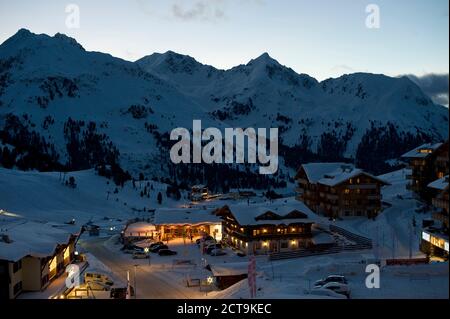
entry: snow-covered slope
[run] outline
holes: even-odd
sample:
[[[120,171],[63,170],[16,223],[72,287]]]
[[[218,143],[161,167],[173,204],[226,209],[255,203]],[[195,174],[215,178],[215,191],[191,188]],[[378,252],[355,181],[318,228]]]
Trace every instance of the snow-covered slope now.
[[[153,159],[158,150],[153,137],[147,128],[154,127],[162,133],[169,131],[176,127],[192,127],[192,118],[203,118],[204,111],[197,103],[193,102],[164,81],[140,69],[136,64],[119,59],[106,54],[85,51],[75,40],[60,34],[50,37],[46,35],[36,35],[26,30],[22,30],[0,46],[0,75],[3,80],[0,84],[0,116],[11,113],[18,116],[27,115],[28,124],[46,138],[47,142],[55,145],[59,153],[64,157],[67,142],[64,137],[64,125],[70,117],[73,121],[96,122],[99,134],[105,134],[121,153],[121,160],[125,167],[143,167]]]
[[[442,106],[436,105],[423,93],[419,87],[406,77],[393,78],[382,75],[365,73],[357,73],[319,82],[308,75],[298,74],[291,69],[280,64],[266,53],[248,63],[225,71],[201,64],[190,57],[170,52],[162,54],[154,54],[143,58],[137,62],[144,69],[172,83],[181,91],[190,96],[209,109],[215,116],[237,126],[254,126],[263,127],[284,126],[282,137],[287,146],[298,144],[300,134],[305,134],[312,138],[314,149],[323,133],[336,131],[337,135],[344,136],[348,131],[351,136],[347,146],[346,155],[354,155],[363,134],[371,127],[373,122],[381,126],[391,122],[398,126],[399,131],[413,132],[422,131],[439,140],[448,134],[448,109]]]
[[[92,219],[96,221],[105,218],[121,218],[125,220],[138,216],[149,216],[148,211],[159,207],[157,200],[157,193],[162,192],[164,207],[174,207],[180,203],[166,197],[165,193],[167,185],[151,181],[135,182],[134,188],[131,181],[126,183],[123,188],[115,185],[104,177],[99,176],[92,170],[66,173],[66,176],[56,173],[25,172],[0,168],[0,209],[27,219],[38,221],[48,221],[62,223],[69,221],[74,218],[81,224],[85,223]],[[75,178],[76,187],[74,188],[65,185],[62,179],[68,180],[71,176]],[[140,194],[147,185],[148,196],[141,197]]]
[[[448,134],[448,109],[435,104],[408,78],[391,78],[381,75],[357,73],[320,82],[305,74],[299,74],[278,62],[265,53],[246,64],[227,70],[220,70],[198,63],[195,59],[172,52],[151,55],[135,62],[128,62],[103,53],[88,52],[73,39],[61,34],[53,36],[37,35],[23,29],[0,45],[0,130],[4,128],[8,114],[14,114],[27,130],[37,132],[49,148],[53,145],[62,165],[71,161],[68,143],[72,137],[72,158],[78,144],[94,144],[81,140],[87,135],[92,134],[110,148],[118,151],[120,165],[134,175],[144,171],[148,176],[168,174],[163,165],[169,154],[161,155],[159,142],[164,134],[177,127],[192,128],[192,120],[201,118],[204,127],[279,127],[282,144],[290,146],[305,144],[315,153],[321,148],[330,153],[335,151],[323,146],[332,139],[342,144],[342,156],[354,157],[363,136],[371,126],[385,127],[391,121],[399,132],[423,133],[431,140],[443,140]],[[95,128],[88,131],[89,122],[93,122]],[[3,145],[13,143],[0,139]]]

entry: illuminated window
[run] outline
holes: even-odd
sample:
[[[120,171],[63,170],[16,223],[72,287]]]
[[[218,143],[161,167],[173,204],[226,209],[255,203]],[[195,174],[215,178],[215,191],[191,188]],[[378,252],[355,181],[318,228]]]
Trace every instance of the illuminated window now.
[[[344,193],[345,191],[345,194],[350,194],[350,189],[345,189]]]
[[[50,273],[56,271],[57,265],[57,261],[55,256],[50,262],[49,265],[49,269]]]
[[[64,251],[64,260],[69,259],[70,257],[70,250],[68,246]]]

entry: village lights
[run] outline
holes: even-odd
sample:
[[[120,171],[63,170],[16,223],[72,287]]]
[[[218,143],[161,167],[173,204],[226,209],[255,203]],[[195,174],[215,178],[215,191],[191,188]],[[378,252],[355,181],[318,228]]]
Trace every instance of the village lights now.
[[[263,247],[268,247],[269,243],[267,242],[263,242]]]

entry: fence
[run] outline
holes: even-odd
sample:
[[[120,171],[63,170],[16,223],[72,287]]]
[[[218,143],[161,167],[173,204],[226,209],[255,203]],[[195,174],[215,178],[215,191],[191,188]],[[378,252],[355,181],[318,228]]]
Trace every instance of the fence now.
[[[277,260],[306,257],[338,253],[344,251],[354,251],[361,250],[372,249],[372,240],[363,236],[355,234],[338,226],[330,225],[329,228],[330,231],[339,234],[343,236],[347,239],[355,243],[355,244],[340,246],[336,244],[331,247],[322,249],[318,248],[307,249],[297,250],[282,252],[273,253],[269,255],[269,260]]]

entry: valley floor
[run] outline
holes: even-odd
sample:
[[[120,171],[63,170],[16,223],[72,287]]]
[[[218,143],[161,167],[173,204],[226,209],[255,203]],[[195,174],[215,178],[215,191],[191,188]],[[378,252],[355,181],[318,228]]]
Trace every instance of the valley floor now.
[[[59,173],[22,172],[0,168],[0,220],[4,222],[11,218],[36,221],[53,225],[65,225],[74,231],[90,220],[101,227],[101,236],[94,238],[84,234],[78,244],[78,249],[87,255],[92,270],[99,270],[112,277],[117,285],[125,285],[127,271],[130,272],[132,285],[136,269],[136,289],[138,298],[164,299],[169,298],[192,299],[205,298],[249,298],[249,291],[246,279],[223,291],[186,287],[187,278],[205,280],[212,274],[201,265],[247,262],[247,258],[238,257],[232,250],[227,248],[227,255],[218,257],[202,256],[197,245],[180,240],[168,242],[170,247],[179,253],[174,257],[162,257],[152,254],[151,260],[136,260],[120,251],[121,246],[117,242],[118,234],[128,219],[140,217],[151,218],[151,210],[160,207],[182,207],[190,204],[185,198],[187,194],[183,193],[181,201],[175,201],[165,196],[165,185],[148,180],[133,186],[130,182],[119,190],[109,181],[96,175],[94,171],[72,172],[65,177],[74,176],[77,185],[75,189],[65,186]],[[318,296],[310,293],[315,281],[331,274],[344,274],[349,280],[352,298],[418,298],[422,299],[449,298],[449,272],[448,263],[438,263],[410,266],[386,266],[381,268],[380,289],[367,289],[365,283],[367,275],[365,262],[369,256],[383,258],[405,258],[423,256],[419,249],[420,227],[422,220],[430,217],[430,212],[419,214],[416,210],[421,205],[406,188],[406,171],[402,170],[382,176],[392,184],[383,189],[384,210],[375,221],[358,218],[332,222],[348,230],[371,238],[375,246],[372,250],[271,262],[264,256],[257,257],[257,298],[331,298],[327,296]],[[228,201],[212,200],[198,205],[208,208],[223,206]],[[175,259],[190,259],[197,266],[174,266]],[[46,298],[48,294],[23,294],[21,298]],[[325,225],[331,223],[328,219],[318,216],[318,223]],[[141,191],[148,186],[152,189],[148,196],[141,196]],[[157,205],[157,192],[163,193],[163,204]],[[295,202],[294,197],[279,200],[281,206],[285,201]],[[76,224],[71,226],[64,224],[72,219],[76,219]],[[256,197],[255,201],[264,202],[263,197]],[[292,190],[283,190],[287,195]],[[412,226],[414,218],[416,227]]]

